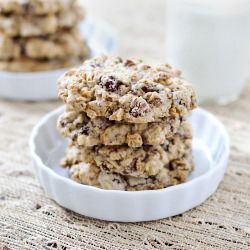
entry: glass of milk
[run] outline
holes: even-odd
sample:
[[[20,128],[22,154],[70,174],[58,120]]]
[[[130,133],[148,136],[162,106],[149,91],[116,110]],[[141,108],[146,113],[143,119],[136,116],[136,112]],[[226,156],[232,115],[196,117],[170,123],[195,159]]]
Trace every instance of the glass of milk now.
[[[175,67],[182,70],[183,76],[195,85],[200,102],[211,102],[215,103],[226,104],[238,98],[247,80],[248,70],[250,70],[250,50],[250,0],[166,0],[166,61]]]

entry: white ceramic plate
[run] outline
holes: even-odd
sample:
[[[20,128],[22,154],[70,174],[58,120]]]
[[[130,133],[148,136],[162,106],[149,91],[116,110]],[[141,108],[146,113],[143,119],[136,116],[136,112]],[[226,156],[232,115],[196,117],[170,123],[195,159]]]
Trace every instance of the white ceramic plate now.
[[[70,69],[59,69],[50,71],[40,72],[20,73],[12,72],[0,71],[0,98],[4,98],[13,100],[34,101],[54,100],[57,99],[57,89],[56,82],[59,77],[65,72]],[[89,47],[91,51],[90,58],[99,55],[100,53],[109,54],[115,54],[117,51],[117,36],[115,31],[109,24],[104,21],[95,19],[88,16],[79,26],[82,35],[87,42]]]
[[[130,222],[154,220],[176,215],[184,212],[200,204],[214,193],[223,177],[229,154],[229,137],[223,125],[211,114],[199,108],[194,111],[190,119],[192,125],[194,130],[193,151],[195,162],[195,171],[191,173],[186,183],[158,190],[142,191],[119,191],[105,190],[85,185],[79,184],[70,179],[68,175],[68,170],[60,168],[59,161],[63,157],[67,141],[60,136],[56,129],[56,123],[57,117],[65,110],[63,106],[46,115],[34,128],[30,140],[30,147],[36,175],[41,185],[45,190],[48,196],[64,207],[84,215],[100,219],[112,221]]]

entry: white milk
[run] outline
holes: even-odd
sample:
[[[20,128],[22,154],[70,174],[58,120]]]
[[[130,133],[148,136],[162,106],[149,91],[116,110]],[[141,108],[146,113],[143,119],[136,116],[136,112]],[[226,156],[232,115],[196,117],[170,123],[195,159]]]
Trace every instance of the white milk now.
[[[167,0],[166,13],[166,61],[175,67],[182,70],[183,76],[195,85],[200,101],[226,103],[237,98],[243,88],[247,78],[248,63],[250,58],[250,0]]]

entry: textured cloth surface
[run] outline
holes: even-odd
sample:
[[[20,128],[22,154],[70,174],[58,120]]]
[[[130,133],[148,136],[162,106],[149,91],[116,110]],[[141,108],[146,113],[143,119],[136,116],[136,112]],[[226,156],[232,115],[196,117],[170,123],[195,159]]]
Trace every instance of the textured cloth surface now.
[[[130,249],[250,249],[250,243],[250,100],[250,82],[246,87],[240,99],[236,102],[223,107],[211,106],[204,107],[214,113],[225,125],[231,137],[231,153],[227,169],[224,178],[215,194],[199,206],[181,215],[152,222],[132,223],[118,223],[106,222],[85,217],[70,211],[61,207],[47,197],[34,175],[28,145],[28,139],[32,128],[41,118],[46,113],[59,106],[60,102],[25,103],[0,100],[0,237],[0,249]],[[149,44],[136,42],[132,50],[129,43],[127,48],[122,41],[121,53],[128,56],[135,55],[146,59],[162,61],[163,57],[159,52],[155,53],[157,43],[159,48],[163,47],[162,30],[161,24],[164,20],[164,0],[151,1],[145,0],[143,8],[138,12],[144,17],[151,16],[148,20],[151,24],[146,24],[139,29],[136,22],[135,28],[125,24],[125,20],[117,18],[120,28],[126,33],[130,30],[130,38],[139,34],[146,34],[147,30],[151,30],[153,22],[154,32]],[[93,4],[98,3],[104,8],[102,2],[112,3],[112,0],[98,1],[93,0]],[[132,7],[141,1],[123,1]],[[158,16],[153,11],[153,2],[157,2]],[[119,14],[113,9],[115,18]],[[126,4],[124,11],[129,10]],[[154,49],[149,45],[152,41]],[[131,17],[132,21],[138,17]]]

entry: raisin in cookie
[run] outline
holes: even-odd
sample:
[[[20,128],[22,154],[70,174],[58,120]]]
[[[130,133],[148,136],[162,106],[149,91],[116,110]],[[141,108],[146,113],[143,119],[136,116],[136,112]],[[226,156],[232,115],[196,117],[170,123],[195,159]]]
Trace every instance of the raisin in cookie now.
[[[59,12],[60,11],[65,10],[73,6],[77,1],[78,0],[0,0],[0,13],[15,13],[25,15],[41,15]]]
[[[47,59],[58,58],[64,58],[68,56],[81,56],[85,58],[88,56],[89,52],[87,45],[83,40],[77,29],[71,29],[71,30],[60,32],[54,33],[56,34],[41,37],[21,38],[15,38],[9,37],[5,35],[0,35],[0,60],[18,59],[23,56],[30,58],[42,59],[47,58]]]
[[[191,110],[197,107],[197,101],[193,85],[181,78],[179,71],[174,70],[167,64],[154,67],[147,65],[144,61],[139,59],[125,60],[117,56],[106,56],[102,55],[93,59],[85,61],[83,65],[77,69],[73,69],[66,73],[58,79],[59,93],[59,97],[73,109],[78,112],[86,112],[88,116],[93,119],[98,116],[102,116],[111,120],[131,122],[132,123],[145,123],[152,122],[159,118],[186,114]]]
[[[86,58],[80,57],[67,57],[63,59],[42,60],[32,59],[24,57],[15,60],[5,61],[0,61],[0,70],[4,71],[15,72],[33,72],[46,71],[58,69],[63,68],[67,68],[79,65]]]
[[[16,14],[10,15],[0,15],[0,28],[1,32],[8,36],[14,37],[17,36],[25,37],[34,36],[41,36],[54,33],[63,29],[68,29],[74,27],[84,16],[83,9],[75,8],[70,9],[56,14],[52,14],[44,16],[30,16],[14,15]]]
[[[173,136],[181,125],[187,118],[187,114],[183,116],[179,115],[166,117],[158,119],[154,122],[148,123],[139,123],[135,124],[124,122],[111,121],[107,118],[103,117],[97,117],[91,120],[84,111],[79,113],[72,110],[67,110],[58,118],[57,125],[57,129],[65,138],[69,138],[79,145],[83,145],[88,147],[100,144],[109,145],[118,145],[127,144],[131,147],[140,147],[143,145],[157,145],[164,144],[165,140]]]
[[[134,148],[125,145],[115,146],[108,146],[100,145],[92,147],[88,147],[80,146],[71,142],[67,148],[65,157],[60,164],[64,167],[71,166],[79,162],[94,163],[103,171],[110,173],[114,172],[125,175],[144,178],[148,176],[153,176],[159,173],[160,170],[171,161],[181,157],[185,154],[191,154],[192,130],[190,124],[187,122],[180,127],[175,135],[171,139],[167,139],[163,145],[151,146],[142,145],[142,147]]]
[[[69,172],[71,178],[79,183],[93,186],[109,190],[125,190],[129,191],[146,190],[160,189],[182,183],[186,181],[188,176],[194,167],[193,159],[191,154],[187,155],[183,155],[183,157],[170,161],[168,165],[161,169],[157,175],[144,178],[140,178],[129,176],[122,175],[117,173],[110,173],[101,171],[95,164],[87,164],[83,162],[80,162],[70,167]]]

